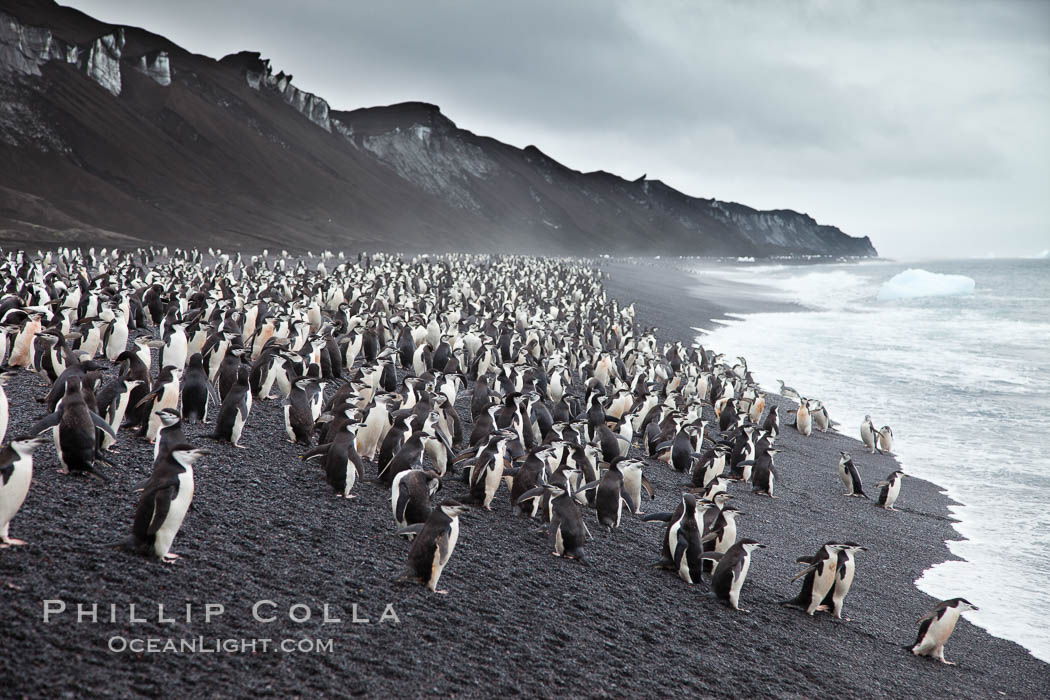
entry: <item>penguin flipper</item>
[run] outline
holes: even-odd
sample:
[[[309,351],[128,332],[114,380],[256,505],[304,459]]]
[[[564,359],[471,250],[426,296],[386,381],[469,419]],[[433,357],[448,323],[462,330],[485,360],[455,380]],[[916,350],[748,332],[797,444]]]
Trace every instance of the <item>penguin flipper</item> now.
[[[701,559],[707,559],[716,562],[720,561],[724,553],[720,552],[712,551],[706,551],[701,554]]]
[[[399,485],[399,495],[396,506],[395,518],[397,522],[405,522],[405,515],[410,499],[410,495],[408,489],[402,480]]]
[[[153,516],[147,528],[147,534],[151,535],[155,535],[165,520],[169,511],[171,502],[175,495],[175,486],[171,485],[157,490],[152,494],[153,503],[154,505]]]
[[[153,400],[160,395],[160,391],[152,391],[147,394],[135,404],[135,407],[138,408],[143,406],[149,402]]]
[[[37,435],[47,429],[55,427],[61,422],[62,412],[58,410],[46,416],[30,427],[28,431],[30,435]]]
[[[635,510],[635,505],[633,502],[633,500],[628,493],[625,488],[621,488],[620,496],[624,503],[628,506],[629,512],[633,513]]]
[[[398,536],[417,535],[421,533],[425,523],[418,523],[413,525],[408,526],[398,529],[396,533]]]
[[[116,439],[117,436],[113,429],[106,420],[97,414],[89,411],[93,422],[97,428],[104,431],[109,434],[112,438]]]
[[[673,516],[673,513],[669,512],[658,512],[656,513],[652,513],[645,515],[640,519],[644,522],[669,522]]]
[[[304,461],[326,455],[329,449],[333,445],[330,442],[317,445],[306,451],[300,458]]]
[[[0,468],[0,483],[6,485],[12,475],[14,471],[14,465],[12,460],[12,462],[1,467]]]
[[[655,500],[655,491],[652,485],[647,478],[642,475],[641,480],[642,486],[645,488],[649,495],[651,500]]]
[[[688,538],[683,533],[679,532],[677,539],[677,544],[674,555],[674,567],[675,571],[680,571],[681,567],[681,563],[688,550]]]
[[[438,552],[439,560],[443,566],[447,563],[451,555],[450,539],[451,529],[451,524],[438,536],[436,544]]]
[[[816,571],[820,567],[820,563],[814,563],[793,577],[791,580],[793,582],[801,578],[810,573]]]
[[[539,486],[528,490],[521,494],[512,505],[519,505],[529,500],[543,496],[548,493],[545,487]]]

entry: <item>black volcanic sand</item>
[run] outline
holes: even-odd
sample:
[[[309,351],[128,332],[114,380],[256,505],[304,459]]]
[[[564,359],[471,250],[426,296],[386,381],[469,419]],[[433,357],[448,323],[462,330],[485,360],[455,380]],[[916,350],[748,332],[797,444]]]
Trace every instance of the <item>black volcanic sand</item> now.
[[[731,487],[741,510],[739,533],[770,545],[755,554],[741,602],[751,613],[728,610],[705,591],[649,564],[657,560],[663,528],[626,515],[621,530],[609,535],[586,513],[595,538],[587,547],[590,568],[552,556],[539,523],[512,516],[504,488],[489,513],[476,508],[462,519],[459,543],[441,581],[447,597],[395,580],[401,573],[409,544],[395,537],[388,490],[370,483],[358,484],[353,501],[333,497],[316,464],[299,461],[303,450],[285,440],[279,400],[254,405],[240,449],[204,438],[211,426],[187,426],[189,441],[215,450],[197,469],[197,495],[172,549],[183,557],[171,566],[103,546],[127,536],[136,501],[130,487],[150,472],[151,447],[122,430],[114,467],[100,466],[108,481],[60,475],[52,445],[38,449],[33,486],[10,531],[30,544],[0,551],[0,697],[119,696],[487,696],[590,696],[955,697],[1047,697],[1050,669],[1015,644],[996,639],[963,620],[946,649],[956,668],[912,656],[903,646],[913,640],[918,621],[935,603],[912,585],[926,567],[951,556],[942,541],[953,536],[945,498],[934,485],[913,478],[904,484],[898,513],[885,512],[865,500],[843,497],[836,469],[838,449],[851,450],[869,488],[896,466],[890,456],[864,454],[856,441],[831,433],[803,439],[789,427],[782,432],[778,499],[752,495],[744,484]],[[853,539],[872,549],[859,555],[857,579],[844,607],[850,623],[777,605],[797,592],[795,557],[812,553],[828,539]],[[622,272],[608,283],[613,296],[639,299],[639,321],[666,294],[659,325],[685,339],[712,309],[680,292],[688,277],[665,270],[637,268],[630,279]],[[211,649],[217,639],[332,640],[333,652],[247,652],[115,654],[107,648],[113,638],[191,639],[203,636]],[[36,400],[47,389],[35,375],[22,372],[7,385],[13,414],[9,436],[42,411]],[[660,463],[646,470],[658,493],[646,511],[671,510],[685,479]],[[99,603],[100,619],[116,604],[117,622],[76,622],[76,603]],[[262,624],[251,617],[253,603],[274,600],[277,621]],[[43,600],[64,600],[68,612],[43,623]],[[310,606],[312,620],[294,624],[287,615],[295,603]],[[464,485],[447,478],[441,497],[465,495]],[[225,613],[206,624],[204,604],[223,604]],[[177,618],[176,623],[158,623],[158,602]],[[378,622],[389,603],[401,622]],[[321,623],[323,605],[342,623]],[[129,603],[146,622],[129,624]],[[367,624],[351,622],[353,603]]]

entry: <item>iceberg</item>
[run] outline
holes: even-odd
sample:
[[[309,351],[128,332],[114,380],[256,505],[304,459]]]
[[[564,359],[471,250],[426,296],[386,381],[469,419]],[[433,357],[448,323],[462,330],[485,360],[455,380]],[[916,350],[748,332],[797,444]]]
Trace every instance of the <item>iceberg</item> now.
[[[884,283],[877,294],[878,301],[885,301],[935,296],[956,296],[973,294],[975,290],[975,281],[968,276],[933,273],[922,269],[907,269]]]

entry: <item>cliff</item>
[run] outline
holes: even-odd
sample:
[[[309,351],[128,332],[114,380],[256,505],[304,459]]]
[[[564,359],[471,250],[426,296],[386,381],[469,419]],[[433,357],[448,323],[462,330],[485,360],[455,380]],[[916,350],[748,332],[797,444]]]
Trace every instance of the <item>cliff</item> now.
[[[217,60],[189,53],[160,36],[138,28],[109,25],[45,0],[8,0],[0,12],[0,242],[220,243],[231,248],[362,247],[405,250],[472,250],[596,254],[873,256],[873,244],[791,210],[760,211],[738,204],[691,197],[654,179],[627,180],[605,172],[582,173],[568,168],[532,146],[522,149],[460,129],[434,105],[413,103],[346,111],[334,110],[324,98],[297,88],[291,75],[275,70],[258,52],[242,52]]]

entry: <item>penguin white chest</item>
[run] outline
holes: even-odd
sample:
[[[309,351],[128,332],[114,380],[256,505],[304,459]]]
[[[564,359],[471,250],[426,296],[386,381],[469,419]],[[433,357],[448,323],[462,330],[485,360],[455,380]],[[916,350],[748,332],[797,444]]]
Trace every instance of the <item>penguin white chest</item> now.
[[[448,561],[452,554],[457,543],[459,532],[459,518],[453,518],[450,527],[448,551],[442,563],[443,566]]]
[[[168,554],[175,536],[180,528],[188,509],[194,493],[194,478],[191,469],[179,475],[179,489],[175,497],[171,500],[167,515],[155,534],[154,551],[157,557],[162,558]]]
[[[0,385],[0,442],[2,442],[6,434],[9,418],[9,403],[6,394]]]
[[[740,595],[741,590],[748,573],[750,565],[750,556],[745,556],[742,561],[739,572],[735,573],[730,589],[729,596],[731,604],[734,608],[738,608]]]
[[[5,485],[0,479],[0,536],[6,536],[8,524],[21,507],[27,495],[32,477],[32,458],[20,457],[13,462],[13,471]]]
[[[900,478],[891,481],[888,487],[886,501],[885,505],[888,507],[892,507],[899,496],[901,485]]]

